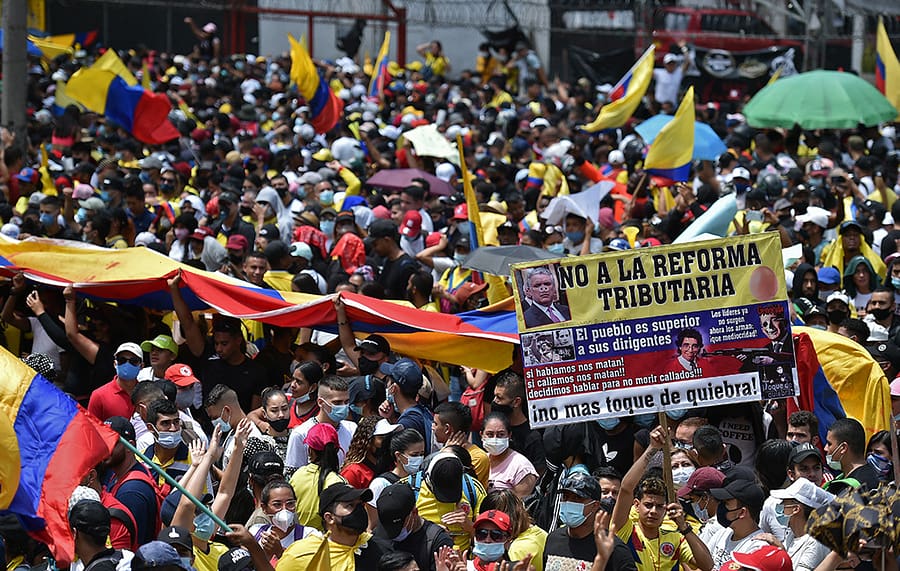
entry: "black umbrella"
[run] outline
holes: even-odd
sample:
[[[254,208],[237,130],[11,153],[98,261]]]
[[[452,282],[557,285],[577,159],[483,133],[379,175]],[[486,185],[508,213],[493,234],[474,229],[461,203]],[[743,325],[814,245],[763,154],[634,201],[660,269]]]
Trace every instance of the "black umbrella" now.
[[[559,257],[543,249],[521,245],[512,245],[508,246],[483,246],[476,249],[469,255],[463,267],[493,275],[504,276],[510,276],[510,265],[522,262],[555,259]]]

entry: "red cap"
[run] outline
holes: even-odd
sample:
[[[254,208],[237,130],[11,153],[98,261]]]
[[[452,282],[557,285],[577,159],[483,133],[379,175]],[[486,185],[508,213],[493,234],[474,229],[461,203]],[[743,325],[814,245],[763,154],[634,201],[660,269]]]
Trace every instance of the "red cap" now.
[[[210,228],[205,226],[198,227],[191,235],[190,238],[197,240],[203,240],[207,237],[213,236],[213,232]]]
[[[437,232],[430,232],[426,237],[425,242],[425,246],[428,248],[438,245],[441,239],[442,235]]]
[[[204,129],[196,128],[191,133],[191,138],[195,141],[199,143],[204,141],[210,138],[211,134],[208,130]]]
[[[249,248],[249,243],[246,237],[240,234],[236,234],[229,237],[226,244],[226,249],[232,249],[245,251]]]
[[[454,214],[452,219],[457,220],[468,220],[468,208],[466,203],[463,203],[456,206],[454,210]]]
[[[311,427],[303,442],[309,447],[317,451],[321,452],[327,443],[333,443],[336,447],[339,446],[339,441],[337,431],[331,424],[325,423],[318,423]]]
[[[374,217],[380,219],[389,220],[391,217],[390,212],[384,205],[379,205],[372,209]]]
[[[749,553],[742,553],[735,551],[732,555],[732,561],[723,565],[722,570],[731,570],[743,567],[756,571],[792,571],[793,567],[792,562],[787,552],[783,549],[771,545],[767,545]]]
[[[200,382],[198,378],[194,374],[191,368],[185,364],[176,363],[170,366],[166,371],[163,377],[180,387],[187,387]]]
[[[508,533],[511,531],[511,522],[509,516],[504,512],[497,510],[490,510],[480,514],[474,522],[474,527],[478,528],[480,523],[490,522],[496,525],[499,529]]]
[[[54,179],[54,184],[57,189],[60,189],[66,187],[72,186],[72,182],[71,178],[65,175],[63,175],[58,177]]]
[[[406,211],[400,227],[400,233],[405,236],[410,237],[418,237],[421,231],[422,223],[422,218],[420,213],[415,210]]]

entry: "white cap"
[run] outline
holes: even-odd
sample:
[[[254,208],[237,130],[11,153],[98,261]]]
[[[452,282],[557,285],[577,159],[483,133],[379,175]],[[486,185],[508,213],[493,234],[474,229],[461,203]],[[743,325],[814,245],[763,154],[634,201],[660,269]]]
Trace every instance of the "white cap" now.
[[[794,481],[788,488],[773,490],[771,492],[772,497],[780,500],[789,499],[793,499],[808,507],[816,509],[828,505],[835,499],[834,495],[820,488],[805,478],[801,477]]]
[[[389,139],[394,140],[398,139],[401,134],[400,128],[392,125],[388,125],[378,131],[383,136]]]
[[[9,238],[17,239],[19,235],[20,231],[19,227],[15,224],[11,223],[7,223],[0,227],[0,234],[1,234]]]
[[[539,127],[551,127],[550,123],[547,119],[542,117],[534,118],[530,123],[530,127],[533,129]]]
[[[136,246],[148,246],[155,243],[160,243],[160,241],[153,233],[144,231],[140,233],[135,237],[134,244]]]
[[[613,149],[615,150],[610,151],[608,155],[608,163],[613,164],[623,164],[625,161],[624,153],[617,149]]]
[[[737,178],[741,178],[745,179],[749,181],[751,178],[751,174],[746,168],[742,167],[737,167],[732,170],[731,175],[731,179]]]
[[[837,300],[841,301],[849,307],[851,305],[851,301],[848,295],[842,291],[835,291],[828,296],[826,300],[826,307],[832,300]]]
[[[120,345],[116,350],[115,355],[118,355],[123,352],[129,352],[142,359],[143,359],[143,352],[141,348],[138,344],[131,342],[127,342]]]
[[[672,63],[678,61],[678,56],[672,53],[666,53],[663,59],[664,64]]]
[[[824,229],[827,228],[830,212],[822,208],[814,206],[809,206],[806,213],[797,216],[796,219],[798,229],[804,222],[811,222],[819,226]]]
[[[402,426],[398,424],[391,424],[388,420],[381,418],[376,424],[374,431],[373,436],[381,436],[385,435],[390,434],[402,428]]]
[[[436,167],[435,172],[436,177],[447,182],[453,181],[456,177],[456,172],[455,168],[452,164],[448,163],[441,163]]]

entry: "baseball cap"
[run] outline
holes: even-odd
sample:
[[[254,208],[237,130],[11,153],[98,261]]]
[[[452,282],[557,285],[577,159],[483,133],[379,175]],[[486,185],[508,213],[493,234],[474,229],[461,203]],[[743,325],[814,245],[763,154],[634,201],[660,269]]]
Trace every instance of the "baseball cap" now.
[[[212,237],[213,233],[211,229],[205,226],[200,226],[190,235],[190,239],[204,241],[206,237]]]
[[[678,61],[678,57],[675,54],[671,53],[666,53],[663,58],[663,62],[664,64],[673,63]]]
[[[744,505],[753,510],[758,511],[762,508],[765,498],[763,491],[757,484],[744,480],[736,480],[729,483],[724,488],[713,488],[709,491],[713,497],[721,501],[732,499],[738,500]]]
[[[249,551],[242,547],[235,547],[230,549],[221,555],[218,560],[218,571],[241,571],[252,567],[252,559]]]
[[[391,220],[375,219],[370,225],[368,230],[370,238],[376,239],[381,238],[388,237],[392,238],[398,236],[398,226]]]
[[[131,342],[127,342],[121,344],[116,350],[114,355],[118,355],[124,352],[129,352],[133,354],[138,357],[143,358],[143,352],[140,346],[135,343]]]
[[[372,334],[358,344],[355,348],[357,352],[372,353],[380,353],[390,354],[390,346],[387,340],[383,336],[376,334]]]
[[[192,539],[189,531],[183,527],[177,526],[171,526],[162,529],[158,535],[157,540],[161,541],[174,546],[177,545],[185,548],[189,550],[193,549]]]
[[[454,213],[452,219],[457,220],[468,220],[468,209],[467,204],[463,203],[458,205],[454,208]]]
[[[779,198],[775,203],[773,207],[774,210],[777,211],[783,210],[792,207],[792,202],[784,198]]]
[[[16,176],[17,179],[22,182],[35,184],[39,180],[40,176],[37,170],[29,167],[24,167]]]
[[[895,371],[900,367],[900,347],[889,341],[884,341],[875,344],[867,345],[866,348],[872,357],[877,361],[887,361],[891,363]]]
[[[596,478],[582,472],[577,472],[561,480],[558,493],[569,492],[573,493],[582,498],[599,501],[602,495],[602,491]]]
[[[712,489],[722,487],[724,480],[724,474],[715,468],[709,467],[703,467],[695,470],[690,476],[685,485],[678,489],[677,494],[680,499],[688,496],[695,491],[707,493]]]
[[[380,524],[388,537],[393,538],[398,536],[402,532],[403,523],[412,511],[416,503],[415,494],[410,486],[403,482],[397,482],[383,489],[377,501],[377,507]]]
[[[124,182],[120,177],[116,176],[111,176],[103,179],[101,183],[100,187],[105,190],[111,190],[124,191]]]
[[[105,420],[104,423],[126,440],[132,442],[136,440],[134,427],[130,420],[120,416],[114,416]]]
[[[410,210],[405,213],[400,228],[400,232],[403,236],[412,237],[418,237],[421,231],[422,223],[422,218],[420,213],[415,210]]]
[[[398,430],[404,428],[399,424],[391,424],[387,419],[381,418],[376,424],[374,429],[373,436],[381,436],[385,435],[390,434]]]
[[[812,444],[808,443],[802,443],[794,447],[789,458],[789,464],[793,465],[797,464],[810,457],[816,457],[821,461],[822,458],[820,450]]]
[[[382,363],[379,368],[380,372],[386,375],[390,376],[404,394],[415,394],[422,386],[423,381],[421,368],[413,361],[407,358],[403,358],[394,363]]]
[[[353,379],[349,384],[348,396],[350,403],[356,403],[366,401],[376,397],[380,394],[380,400],[384,400],[384,384],[383,380],[370,376],[361,376]]]
[[[290,247],[290,255],[296,257],[301,257],[311,262],[313,256],[312,251],[309,245],[303,242],[293,242]]]
[[[787,489],[777,489],[770,492],[772,497],[780,500],[789,499],[794,499],[806,506],[816,509],[829,504],[834,500],[835,496],[814,484],[805,478],[798,478]]]
[[[825,158],[818,158],[809,162],[806,166],[806,174],[812,176],[824,176],[829,174],[834,167],[834,163],[832,160]]]
[[[371,500],[373,496],[372,490],[366,488],[358,489],[341,482],[327,487],[320,493],[319,506],[319,516],[323,515],[327,511],[337,502],[346,502],[360,500],[367,502]]]
[[[156,336],[154,339],[142,342],[140,348],[145,352],[149,353],[153,347],[170,351],[174,354],[177,355],[179,351],[179,346],[175,342],[171,336],[161,334]]]
[[[200,382],[198,378],[194,374],[190,366],[180,363],[176,363],[165,369],[164,378],[172,382],[179,387],[188,387]]]
[[[304,440],[304,444],[316,451],[323,451],[327,443],[331,443],[339,447],[339,439],[336,429],[331,424],[325,423],[316,423],[308,432]]]
[[[69,512],[68,517],[71,527],[93,536],[108,535],[110,528],[111,517],[108,510],[100,501],[88,499],[83,499],[75,504]]]
[[[459,305],[465,304],[468,300],[472,296],[487,289],[488,285],[487,283],[476,284],[473,282],[469,281],[460,286],[454,294],[455,299]]]
[[[732,554],[732,559],[737,564],[738,568],[743,567],[756,571],[792,571],[793,567],[792,562],[788,554],[785,550],[775,546],[770,545],[766,545],[750,553],[742,553],[735,550]],[[730,569],[727,563],[723,568]]]
[[[298,178],[298,182],[301,184],[308,184],[315,185],[320,183],[323,179],[321,175],[314,171],[308,171]]]
[[[131,564],[132,569],[136,571],[172,566],[176,566],[187,571],[192,571],[182,560],[176,549],[168,543],[158,540],[154,540],[141,546],[136,550],[133,558]]]
[[[489,510],[482,513],[474,520],[474,527],[477,529],[482,523],[490,522],[496,525],[501,530],[507,533],[511,531],[511,522],[509,517],[506,513],[499,510]]]
[[[284,470],[284,462],[278,454],[269,450],[265,450],[255,454],[249,461],[248,470],[250,475],[260,478],[266,478],[273,475],[283,474]]]
[[[732,170],[731,175],[731,179],[740,178],[745,179],[749,181],[751,177],[750,172],[746,168],[742,167],[737,167]]]
[[[228,191],[222,191],[219,196],[218,201],[221,206],[222,203],[237,204],[240,199],[236,192]]]
[[[226,244],[226,248],[229,249],[241,250],[246,251],[249,247],[249,242],[245,236],[238,234],[234,234],[228,238]]]
[[[263,237],[270,241],[279,240],[280,238],[280,233],[277,227],[273,224],[266,224],[261,228],[259,232],[259,236]]]
[[[839,228],[839,233],[842,234],[845,230],[850,229],[856,229],[858,232],[862,233],[863,230],[860,224],[854,220],[849,220],[842,222]]]
[[[851,302],[851,301],[848,295],[842,291],[835,291],[828,296],[826,300],[826,305],[836,300],[842,302],[849,307]]]
[[[839,271],[833,267],[829,266],[820,268],[817,273],[817,278],[820,283],[828,285],[836,285],[840,283],[841,279]]]
[[[87,210],[97,211],[105,209],[105,204],[101,198],[94,196],[87,199],[79,201],[79,206]]]
[[[140,160],[139,163],[142,169],[161,169],[163,165],[161,160],[156,157],[151,155]]]
[[[450,452],[439,452],[430,461],[425,470],[425,476],[434,495],[436,500],[443,503],[459,503],[462,493],[463,466],[459,458]]]
[[[75,186],[73,190],[72,198],[75,200],[84,200],[94,196],[94,189],[88,184],[80,183]]]

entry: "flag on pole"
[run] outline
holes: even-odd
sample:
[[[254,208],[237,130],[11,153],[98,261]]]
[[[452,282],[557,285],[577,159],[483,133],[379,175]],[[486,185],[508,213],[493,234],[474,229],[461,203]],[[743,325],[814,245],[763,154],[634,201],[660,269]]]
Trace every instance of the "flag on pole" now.
[[[609,93],[609,102],[602,106],[596,118],[590,123],[581,127],[584,131],[595,132],[605,129],[620,127],[633,115],[650,84],[653,75],[654,57],[654,47],[651,45],[624,76],[618,82]]]
[[[465,163],[463,145],[461,135],[457,134],[457,146],[462,174],[463,182],[464,194],[466,201],[469,227],[471,250],[472,251],[484,244],[484,234],[481,222],[481,215],[476,196],[471,179],[472,176]]]
[[[900,110],[900,64],[894,51],[883,22],[882,18],[879,18],[877,33],[875,75],[876,88],[883,94],[894,107]]]
[[[644,169],[651,174],[673,182],[687,181],[690,173],[694,143],[695,116],[693,87],[689,87],[686,92],[678,109],[673,119],[660,130],[650,148],[644,161]]]
[[[378,53],[368,91],[368,96],[372,98],[376,98],[380,99],[383,95],[383,90],[389,79],[389,75],[387,69],[391,35],[390,31],[386,31],[382,45]]]
[[[294,82],[310,109],[310,123],[318,134],[330,131],[339,122],[343,109],[343,102],[332,92],[324,78],[317,69],[305,47],[289,34],[290,50],[292,63],[290,73],[290,80]]]

